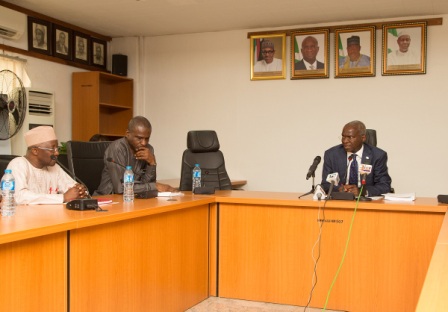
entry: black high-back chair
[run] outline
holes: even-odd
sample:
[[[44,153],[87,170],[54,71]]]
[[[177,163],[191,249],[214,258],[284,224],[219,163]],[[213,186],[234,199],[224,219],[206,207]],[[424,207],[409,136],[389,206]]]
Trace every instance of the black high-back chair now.
[[[212,130],[203,130],[199,131],[189,131],[187,135],[187,148],[184,152],[182,157],[181,176],[179,189],[182,191],[192,191],[192,171],[196,163],[200,165],[201,171],[201,183],[203,187],[214,187],[215,189],[226,190],[231,190],[231,182],[226,170],[223,153],[219,150],[220,146],[216,132]]]
[[[377,139],[376,130],[372,129],[366,129],[366,139],[365,143],[366,143],[372,146],[377,146]],[[391,193],[393,193],[395,192],[393,187],[391,187]]]
[[[8,165],[11,160],[19,156],[15,155],[0,155],[0,180],[4,173],[4,172]]]
[[[111,142],[110,141],[92,142],[68,141],[66,145],[67,146],[68,164],[72,177],[76,177],[80,181],[85,184],[91,195],[97,189],[101,181],[102,172],[104,167],[104,155],[105,151]]]
[[[366,129],[366,139],[365,143],[376,147],[377,145],[377,141],[376,130],[372,129]]]

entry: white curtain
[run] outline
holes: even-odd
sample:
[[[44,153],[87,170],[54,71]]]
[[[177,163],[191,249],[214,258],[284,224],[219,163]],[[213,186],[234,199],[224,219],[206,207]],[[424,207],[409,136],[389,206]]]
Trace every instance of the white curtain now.
[[[4,55],[0,55],[0,71],[3,70],[9,70],[16,74],[20,79],[22,82],[24,87],[31,87],[31,82],[26,71],[26,60],[18,58],[5,56]]]

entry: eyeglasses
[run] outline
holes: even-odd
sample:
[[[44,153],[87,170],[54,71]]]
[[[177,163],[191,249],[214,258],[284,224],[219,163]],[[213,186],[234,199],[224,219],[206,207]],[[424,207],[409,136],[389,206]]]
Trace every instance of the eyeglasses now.
[[[60,151],[60,148],[59,147],[51,148],[36,146],[31,147],[33,148],[37,148],[43,150],[51,151],[55,153]]]
[[[261,54],[272,54],[276,51],[274,50],[266,50],[268,51],[265,50],[261,52],[263,53]]]

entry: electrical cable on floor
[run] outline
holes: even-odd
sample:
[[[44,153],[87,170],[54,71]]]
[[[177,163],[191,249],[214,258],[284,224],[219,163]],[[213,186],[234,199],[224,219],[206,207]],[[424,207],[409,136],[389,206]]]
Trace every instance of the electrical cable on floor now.
[[[306,312],[307,309],[311,301],[313,292],[315,287],[317,284],[317,267],[320,256],[322,228],[324,223],[325,217],[325,208],[328,198],[329,197],[327,197],[324,202],[322,209],[321,208],[321,207],[320,203],[319,206],[317,218],[318,222],[320,222],[318,238],[313,246],[312,251],[312,256],[314,264],[314,270],[312,280],[312,286],[307,304],[304,308],[304,312]],[[317,244],[318,246],[318,255],[316,260],[314,257],[314,250],[316,246]],[[322,219],[320,219],[320,213],[322,211]]]
[[[355,217],[359,203],[360,198],[363,191],[364,185],[362,185],[360,189],[359,194],[357,198],[354,211],[352,217],[350,225],[343,255],[340,263],[333,280],[328,291],[324,307],[323,307],[322,311],[325,311],[327,306],[331,291],[336,281],[343,264],[345,259],[351,236],[351,233]]]

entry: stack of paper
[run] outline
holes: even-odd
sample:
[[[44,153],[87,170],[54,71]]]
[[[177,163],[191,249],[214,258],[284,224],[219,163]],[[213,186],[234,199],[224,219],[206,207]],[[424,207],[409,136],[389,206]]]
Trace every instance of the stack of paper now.
[[[385,200],[396,201],[414,201],[415,199],[415,193],[406,193],[398,194],[392,193],[388,193],[383,195]]]
[[[158,192],[157,198],[158,197],[166,197],[179,196],[183,196],[184,194],[180,192]]]
[[[112,204],[110,203],[112,203],[112,199],[108,198],[98,198],[97,201],[98,201],[98,205]]]

